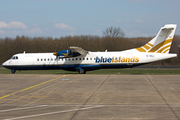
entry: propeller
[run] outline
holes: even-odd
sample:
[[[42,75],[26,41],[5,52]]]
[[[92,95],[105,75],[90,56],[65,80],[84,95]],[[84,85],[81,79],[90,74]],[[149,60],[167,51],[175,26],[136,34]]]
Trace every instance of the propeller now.
[[[55,40],[56,49],[54,53],[52,54],[56,56],[56,60],[58,60],[58,45],[56,41]],[[62,48],[61,46],[60,48]],[[61,44],[62,46],[62,43]]]
[[[56,51],[52,54],[56,56],[56,60],[59,58],[57,57],[61,58],[65,58],[72,57],[73,56],[73,52],[69,49],[68,50],[64,50],[58,51],[58,44],[56,42],[55,40],[56,47]],[[62,42],[61,45],[62,47]],[[62,48],[61,46],[60,48]]]
[[[55,40],[56,48],[56,49],[54,53],[53,54],[53,55],[58,56],[58,50],[57,52],[58,48],[58,45]]]

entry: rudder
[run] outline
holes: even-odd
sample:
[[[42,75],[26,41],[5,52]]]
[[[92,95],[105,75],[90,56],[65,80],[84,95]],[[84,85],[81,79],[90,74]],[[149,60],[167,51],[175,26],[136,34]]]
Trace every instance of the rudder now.
[[[159,53],[169,53],[173,38],[175,33],[176,27],[178,25],[173,24],[169,24],[167,25],[166,25],[160,29],[160,30],[156,36],[155,38],[154,38],[146,44],[143,46],[135,49],[138,50],[140,52],[144,52]]]

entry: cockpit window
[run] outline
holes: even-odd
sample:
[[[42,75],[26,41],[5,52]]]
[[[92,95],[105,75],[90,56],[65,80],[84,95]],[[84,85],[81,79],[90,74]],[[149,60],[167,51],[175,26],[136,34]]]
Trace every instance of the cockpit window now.
[[[15,56],[14,56],[12,57],[11,58],[11,59],[15,59]]]
[[[10,58],[14,60],[18,59],[18,56],[13,56]]]

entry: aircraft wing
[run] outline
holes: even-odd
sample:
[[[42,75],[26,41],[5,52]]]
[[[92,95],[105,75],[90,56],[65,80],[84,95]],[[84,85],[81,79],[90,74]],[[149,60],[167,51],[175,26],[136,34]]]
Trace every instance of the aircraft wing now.
[[[70,46],[69,48],[72,54],[74,52],[81,54],[81,55],[85,55],[89,52],[79,47],[74,46]]]

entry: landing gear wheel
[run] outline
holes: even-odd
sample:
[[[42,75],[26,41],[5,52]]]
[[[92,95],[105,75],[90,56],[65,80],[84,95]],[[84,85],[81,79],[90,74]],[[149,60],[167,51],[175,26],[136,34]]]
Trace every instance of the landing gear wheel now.
[[[11,73],[14,74],[15,74],[16,70],[11,70]]]
[[[77,72],[80,74],[85,74],[87,72],[83,69],[82,69]]]

